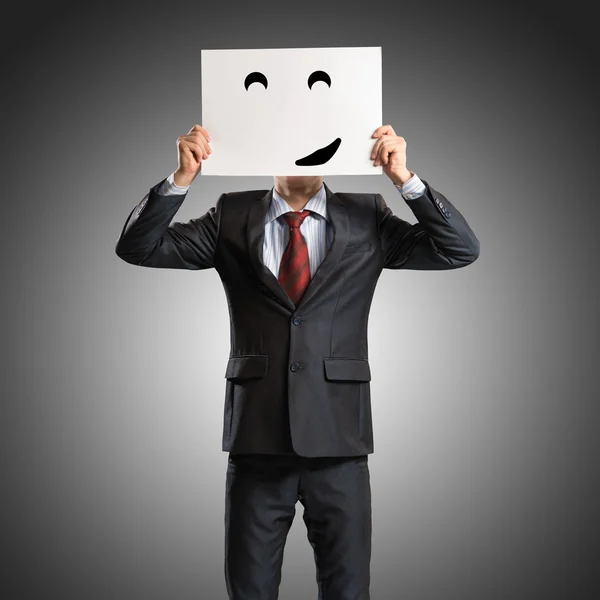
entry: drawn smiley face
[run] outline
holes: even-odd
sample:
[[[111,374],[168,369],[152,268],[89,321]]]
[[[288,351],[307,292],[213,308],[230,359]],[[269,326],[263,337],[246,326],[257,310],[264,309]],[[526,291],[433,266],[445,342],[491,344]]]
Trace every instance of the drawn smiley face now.
[[[202,175],[265,175],[296,176],[362,174],[376,174],[382,171],[370,158],[373,145],[372,132],[382,124],[381,47],[352,47],[348,48],[293,48],[230,50],[202,50],[202,111],[201,124],[211,133],[213,154],[202,165]]]
[[[322,147],[303,157],[295,160],[296,166],[312,166],[325,164],[334,156],[340,146],[342,140],[338,137],[326,146]],[[258,71],[255,71],[248,74],[244,81],[244,87],[247,91],[251,84],[256,83],[262,84],[267,91],[268,86],[268,79],[264,74]],[[320,81],[326,83],[331,89],[331,77],[324,71],[318,70],[312,72],[309,76],[307,82],[308,88],[311,89],[315,82]]]

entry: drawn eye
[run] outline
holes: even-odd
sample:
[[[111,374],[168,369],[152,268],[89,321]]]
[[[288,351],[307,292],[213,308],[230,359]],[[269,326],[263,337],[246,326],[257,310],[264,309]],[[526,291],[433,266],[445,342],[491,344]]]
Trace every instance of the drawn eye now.
[[[260,72],[253,72],[249,74],[245,77],[244,86],[247,91],[251,84],[255,82],[262,83],[266,89],[268,85],[267,79],[265,75]]]
[[[320,81],[326,82],[328,86],[331,87],[331,80],[329,76],[326,72],[322,71],[315,71],[309,76],[308,81],[308,85],[309,89],[312,89],[312,86],[315,82]]]

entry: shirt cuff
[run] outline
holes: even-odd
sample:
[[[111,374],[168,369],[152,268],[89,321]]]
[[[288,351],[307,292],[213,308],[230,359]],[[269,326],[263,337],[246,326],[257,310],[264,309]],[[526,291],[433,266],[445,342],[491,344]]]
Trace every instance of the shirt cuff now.
[[[416,174],[411,171],[412,177],[407,181],[403,184],[394,184],[396,188],[400,191],[402,195],[405,200],[411,200],[419,197],[423,194],[425,190],[425,186],[421,180]]]
[[[156,188],[157,194],[166,196],[171,195],[179,195],[184,194],[188,191],[190,186],[179,186],[174,183],[174,173],[172,173]]]

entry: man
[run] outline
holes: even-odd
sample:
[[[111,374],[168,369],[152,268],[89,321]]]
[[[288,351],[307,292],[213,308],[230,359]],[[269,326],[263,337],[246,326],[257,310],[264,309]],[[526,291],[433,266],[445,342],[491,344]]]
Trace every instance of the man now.
[[[371,495],[367,455],[373,452],[367,335],[367,318],[376,283],[382,269],[455,269],[472,263],[479,255],[479,241],[459,211],[442,195],[406,167],[406,141],[388,125],[376,128],[371,159],[382,168],[419,220],[414,226],[394,215],[380,194],[332,193],[320,177],[274,177],[273,189],[224,193],[203,217],[169,225],[202,165],[212,152],[209,132],[198,124],[178,139],[178,169],[166,179],[154,186],[130,215],[116,245],[116,254],[128,263],[145,267],[195,269],[217,268],[227,294],[231,324],[231,349],[226,370],[226,391],[222,449],[229,452],[226,487],[225,536],[225,577],[231,600],[275,600],[278,596],[285,540],[293,520],[297,501],[302,502],[309,541],[314,550],[320,600],[369,600],[371,544]]]

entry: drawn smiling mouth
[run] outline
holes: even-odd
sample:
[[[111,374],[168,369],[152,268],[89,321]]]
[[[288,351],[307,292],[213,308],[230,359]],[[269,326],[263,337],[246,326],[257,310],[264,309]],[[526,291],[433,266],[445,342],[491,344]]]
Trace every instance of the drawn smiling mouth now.
[[[296,166],[312,166],[324,164],[332,158],[339,147],[341,143],[341,138],[338,138],[327,146],[319,149],[308,155],[295,161]]]

